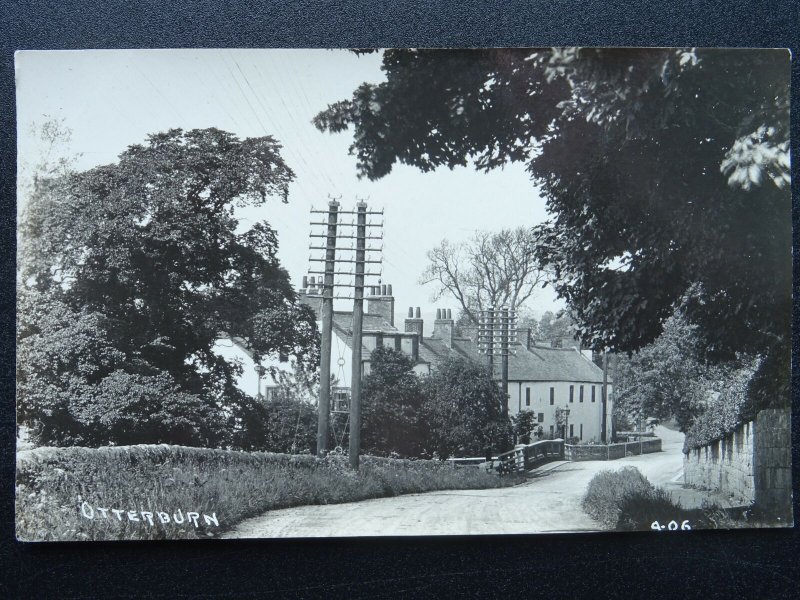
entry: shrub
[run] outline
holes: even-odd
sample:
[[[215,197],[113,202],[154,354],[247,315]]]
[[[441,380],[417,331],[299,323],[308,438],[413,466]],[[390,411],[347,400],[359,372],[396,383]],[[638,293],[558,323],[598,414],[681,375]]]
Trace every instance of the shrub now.
[[[674,502],[668,492],[661,488],[655,487],[645,492],[633,492],[625,495],[620,499],[619,512],[616,529],[627,530],[641,530],[650,529],[653,522],[657,520],[664,522],[681,517],[686,517],[686,513],[679,504]]]
[[[446,489],[480,489],[513,485],[520,480],[513,477],[500,478],[479,469],[455,468],[442,461],[414,461],[364,456],[358,473],[348,469],[347,456],[330,456],[323,459],[312,456],[229,451],[164,445],[89,448],[42,448],[17,453],[16,526],[19,539],[40,541],[49,540],[161,539],[208,537],[234,526],[243,519],[274,509],[301,505],[341,503],[379,497]],[[185,515],[189,511],[216,516],[220,527],[211,526],[201,521],[198,525],[146,523],[141,511]],[[138,512],[140,520],[99,518],[98,507]],[[98,518],[88,519],[80,512],[84,502],[95,509]]]
[[[617,471],[605,470],[595,475],[589,483],[586,494],[583,499],[582,504],[583,509],[588,515],[608,528],[615,528],[620,520],[620,513],[623,500],[626,496],[646,496],[652,492],[653,486],[636,467],[625,467]]]

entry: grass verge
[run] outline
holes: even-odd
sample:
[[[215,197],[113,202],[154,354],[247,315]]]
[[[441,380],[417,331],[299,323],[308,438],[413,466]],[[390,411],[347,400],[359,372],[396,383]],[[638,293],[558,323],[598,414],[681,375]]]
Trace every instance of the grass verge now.
[[[301,505],[338,503],[445,489],[479,489],[510,486],[520,482],[516,476],[502,478],[475,468],[453,468],[447,462],[362,457],[359,473],[349,470],[346,457],[332,456],[322,459],[306,455],[298,456],[256,452],[243,452],[161,445],[91,448],[41,448],[17,453],[16,508],[16,536],[23,541],[138,539],[174,539],[212,537],[249,517],[271,510]]]
[[[583,510],[607,529],[626,530],[650,530],[662,525],[667,529],[681,529],[685,523],[692,529],[728,529],[770,527],[782,525],[773,522],[754,507],[722,508],[712,503],[705,502],[701,508],[686,509],[672,499],[671,495],[663,489],[652,485],[635,467],[626,467],[617,471],[603,470],[592,478],[582,502]]]

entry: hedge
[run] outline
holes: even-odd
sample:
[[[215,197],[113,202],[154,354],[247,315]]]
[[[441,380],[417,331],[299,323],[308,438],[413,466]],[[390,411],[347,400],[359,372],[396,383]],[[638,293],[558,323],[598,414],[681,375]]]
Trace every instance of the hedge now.
[[[471,468],[454,468],[444,461],[405,460],[364,456],[358,474],[348,468],[346,456],[330,456],[323,459],[314,456],[232,451],[165,445],[143,445],[93,448],[41,448],[17,453],[16,512],[17,537],[24,541],[124,539],[161,539],[213,537],[244,519],[274,509],[300,505],[340,503],[387,496],[444,489],[480,489],[513,485],[519,481]]]

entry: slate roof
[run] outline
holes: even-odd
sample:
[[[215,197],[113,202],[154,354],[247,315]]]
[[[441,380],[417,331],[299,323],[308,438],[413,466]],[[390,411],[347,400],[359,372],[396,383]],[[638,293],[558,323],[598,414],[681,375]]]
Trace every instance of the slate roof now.
[[[509,359],[509,381],[570,381],[594,383],[603,383],[603,371],[595,364],[573,348],[565,348],[533,347],[529,350],[520,345],[516,347],[516,354]]]
[[[569,381],[591,383],[602,383],[603,378],[601,369],[573,348],[555,348],[535,346],[529,350],[521,344],[514,345],[516,354],[509,356],[509,381]],[[434,365],[452,354],[460,356],[483,364],[487,360],[478,351],[477,345],[469,338],[454,337],[452,349],[448,348],[442,339],[422,338],[419,348],[419,361]],[[333,324],[339,336],[352,348],[352,312],[334,311]],[[363,331],[378,331],[390,334],[400,331],[380,316],[364,313]],[[369,351],[362,347],[364,359],[368,361]]]
[[[362,323],[363,331],[379,331],[387,333],[395,333],[399,330],[392,325],[381,316],[372,314],[364,313]],[[333,316],[333,324],[342,332],[348,335],[352,335],[352,323],[353,313],[348,311],[334,311]]]

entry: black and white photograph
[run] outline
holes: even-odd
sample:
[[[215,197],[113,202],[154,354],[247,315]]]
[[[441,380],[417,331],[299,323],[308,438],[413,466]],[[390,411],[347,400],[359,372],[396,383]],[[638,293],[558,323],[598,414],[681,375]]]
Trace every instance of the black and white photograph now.
[[[16,536],[26,542],[117,540],[443,536],[645,531],[655,536],[692,535],[689,531],[792,527],[791,355],[792,343],[792,237],[789,140],[790,51],[783,49],[561,47],[557,48],[25,50],[15,54],[17,117]]]

